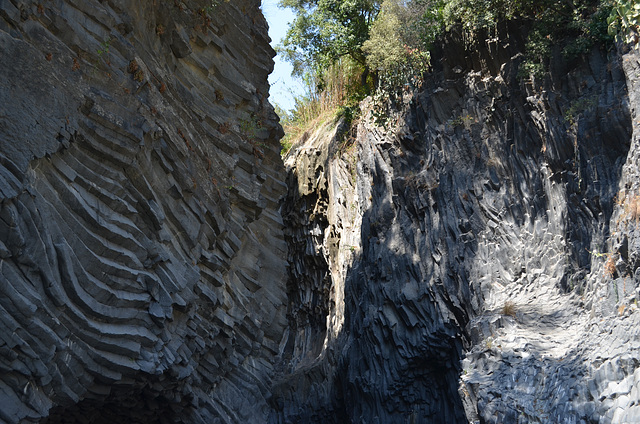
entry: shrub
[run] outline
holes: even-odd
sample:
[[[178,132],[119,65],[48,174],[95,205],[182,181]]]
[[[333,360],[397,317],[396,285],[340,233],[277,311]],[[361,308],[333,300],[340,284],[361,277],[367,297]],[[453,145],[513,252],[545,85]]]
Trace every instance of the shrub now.
[[[614,0],[611,11],[607,20],[608,24],[608,31],[610,35],[617,36],[619,40],[623,40],[629,43],[633,43],[638,49],[638,28],[640,24],[640,3],[634,0]]]
[[[515,304],[511,301],[507,300],[504,304],[501,311],[502,315],[509,316],[516,318],[516,308]]]
[[[571,125],[575,125],[580,115],[592,109],[596,106],[598,101],[597,97],[594,96],[590,97],[582,97],[572,101],[568,109],[565,111],[564,116],[565,121]]]
[[[383,90],[390,91],[408,84],[412,87],[419,85],[422,75],[428,69],[430,61],[430,55],[427,49],[428,40],[426,35],[435,26],[435,22],[431,22],[425,12],[426,5],[435,2],[402,2],[398,0],[386,0],[382,3],[381,10],[372,26],[368,40],[363,43],[362,49],[366,55],[367,66],[378,73],[380,86]]]

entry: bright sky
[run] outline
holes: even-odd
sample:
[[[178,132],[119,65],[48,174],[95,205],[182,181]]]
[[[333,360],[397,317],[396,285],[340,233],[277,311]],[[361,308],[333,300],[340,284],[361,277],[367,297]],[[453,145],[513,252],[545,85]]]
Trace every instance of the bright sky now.
[[[294,106],[294,93],[299,95],[304,92],[303,86],[300,81],[296,80],[291,77],[291,73],[292,69],[289,63],[285,62],[277,55],[275,58],[275,69],[268,79],[271,85],[269,101],[273,104],[277,104],[285,110],[291,110]],[[285,35],[288,25],[294,18],[293,12],[289,9],[282,9],[277,6],[280,0],[262,0],[262,10],[269,24],[269,34],[272,40],[272,46],[275,47]]]

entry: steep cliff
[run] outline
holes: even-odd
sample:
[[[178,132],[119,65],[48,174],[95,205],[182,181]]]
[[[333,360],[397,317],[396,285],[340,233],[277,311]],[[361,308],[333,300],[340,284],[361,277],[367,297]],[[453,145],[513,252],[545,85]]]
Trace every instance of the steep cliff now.
[[[285,191],[278,142],[282,132],[267,96],[273,55],[258,0],[232,1],[37,1],[9,0],[0,4],[0,422],[94,423],[137,422],[264,422],[268,413],[268,385],[286,323],[286,292],[281,276],[286,273],[286,250],[278,204]]]
[[[392,103],[365,101],[357,125],[329,118],[303,137],[282,166],[276,141],[283,133],[266,98],[273,54],[258,0],[220,1],[0,0],[0,390],[0,423],[217,423],[493,423],[532,422],[603,423],[640,421],[639,257],[640,183],[640,52],[620,46],[618,52],[598,49],[571,63],[553,51],[548,78],[540,82],[519,77],[526,29],[513,22],[472,41],[452,32],[433,55],[433,68],[418,91],[400,93]]]
[[[434,68],[416,94],[405,93],[385,106],[386,121],[380,126],[380,104],[366,103],[355,135],[346,134],[340,123],[326,123],[316,132],[306,134],[287,159],[290,192],[282,210],[290,248],[289,335],[282,377],[274,389],[272,422],[357,422],[378,423],[488,422],[637,422],[640,416],[638,387],[640,370],[637,257],[638,141],[638,52],[596,50],[569,64],[558,49],[552,53],[549,77],[542,81],[523,79],[517,74],[523,59],[525,30],[516,23],[497,27],[494,34],[480,34],[475,42],[453,33],[434,55]]]

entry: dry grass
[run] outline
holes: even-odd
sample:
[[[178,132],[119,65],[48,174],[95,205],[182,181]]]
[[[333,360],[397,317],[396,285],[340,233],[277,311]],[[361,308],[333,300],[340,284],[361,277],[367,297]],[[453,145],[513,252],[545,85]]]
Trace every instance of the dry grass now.
[[[502,315],[509,316],[516,318],[516,306],[513,302],[508,300],[504,304],[501,311]]]
[[[307,82],[309,89],[307,94],[296,98],[295,108],[288,117],[281,117],[285,136],[281,142],[284,154],[306,133],[328,118],[335,115],[339,108],[349,103],[349,95],[359,83],[359,73],[348,65],[339,62],[326,70],[322,78]]]
[[[604,272],[605,276],[613,277],[616,271],[615,263],[615,259],[613,254],[610,254],[604,266]]]
[[[307,140],[311,132],[327,119],[335,114],[335,110],[326,110],[316,116],[312,119],[305,121],[281,122],[285,135],[281,141],[281,144],[283,148],[282,155],[286,155],[293,145]]]
[[[615,205],[619,207],[621,207],[624,205],[626,197],[625,191],[624,190],[620,190],[614,197],[613,200]]]
[[[625,220],[629,219],[634,220],[637,224],[640,220],[640,194],[627,194],[623,189],[614,196],[613,201],[616,206],[622,210],[616,223],[619,224],[621,220]]]
[[[640,196],[638,195],[633,195],[630,200],[629,203],[629,210],[631,218],[637,222],[640,220]]]

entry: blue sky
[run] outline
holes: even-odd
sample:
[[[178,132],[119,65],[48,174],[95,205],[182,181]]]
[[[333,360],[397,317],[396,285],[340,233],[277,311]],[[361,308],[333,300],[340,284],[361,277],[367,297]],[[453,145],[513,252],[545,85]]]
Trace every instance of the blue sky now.
[[[277,104],[286,110],[290,110],[294,107],[293,93],[300,94],[304,91],[303,86],[301,82],[292,78],[291,73],[292,69],[289,63],[283,61],[278,55],[275,59],[275,68],[269,79],[271,86],[269,99],[271,103]],[[272,40],[272,46],[275,47],[285,35],[288,25],[294,18],[293,12],[289,9],[282,9],[277,6],[279,0],[262,0],[262,10],[269,24],[269,34]]]

